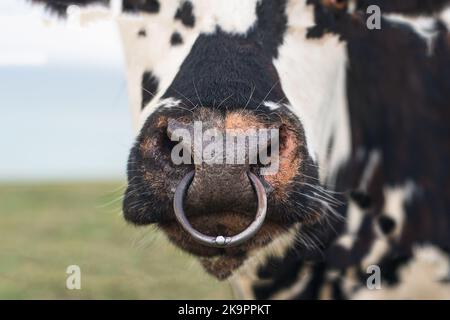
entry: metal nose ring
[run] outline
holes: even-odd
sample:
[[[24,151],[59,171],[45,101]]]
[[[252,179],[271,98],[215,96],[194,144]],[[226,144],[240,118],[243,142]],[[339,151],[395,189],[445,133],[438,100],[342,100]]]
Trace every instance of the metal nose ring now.
[[[220,235],[216,236],[209,236],[202,233],[193,228],[189,222],[184,212],[183,205],[184,196],[195,174],[195,171],[191,171],[183,178],[177,187],[175,192],[173,205],[176,218],[185,231],[189,233],[193,238],[197,242],[210,247],[229,247],[239,245],[253,237],[261,227],[266,217],[267,205],[267,198],[265,190],[261,182],[257,176],[251,172],[247,172],[248,175],[256,193],[258,202],[258,207],[254,221],[242,232],[234,236],[228,237]]]

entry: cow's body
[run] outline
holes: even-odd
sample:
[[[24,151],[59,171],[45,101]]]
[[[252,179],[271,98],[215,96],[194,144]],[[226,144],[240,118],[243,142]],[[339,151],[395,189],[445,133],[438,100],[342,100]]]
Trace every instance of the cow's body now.
[[[362,9],[371,4],[381,4],[383,11],[382,30],[367,30],[365,14],[328,10],[320,3],[329,1],[252,1],[199,1],[193,2],[165,1],[157,6],[152,0],[141,15],[124,15],[117,18],[125,52],[131,104],[138,128],[144,126],[150,116],[157,114],[161,108],[193,111],[200,106],[232,109],[242,104],[270,115],[285,107],[301,121],[311,164],[318,168],[317,175],[311,178],[316,185],[316,198],[328,213],[327,218],[311,224],[297,222],[289,225],[289,229],[266,245],[248,252],[245,261],[236,262],[231,279],[237,296],[245,298],[277,298],[286,299],[319,298],[450,298],[449,272],[450,232],[450,177],[447,165],[450,161],[450,37],[445,19],[441,14],[447,1],[411,2],[407,6],[404,1],[359,1],[357,5]],[[383,290],[366,289],[367,268],[374,265],[381,268]],[[208,75],[233,72],[233,61],[248,59],[249,70],[237,71],[236,79]],[[246,46],[236,45],[249,39],[261,45],[265,56],[252,58],[252,48],[242,54]],[[428,14],[427,29],[421,30],[403,14]],[[214,273],[218,263],[212,258],[201,258],[206,269],[220,278],[226,273]],[[273,79],[262,81],[258,71],[273,62]],[[234,87],[232,83],[240,81],[243,85]],[[252,97],[257,100],[252,107]]]
[[[347,40],[348,68],[346,72],[346,91],[352,131],[352,158],[342,166],[335,191],[347,193],[351,189],[348,203],[342,211],[347,220],[339,227],[335,225],[323,232],[313,231],[320,248],[305,249],[303,242],[282,247],[282,253],[275,257],[262,254],[258,258],[266,262],[253,265],[248,275],[237,281],[237,293],[244,297],[294,299],[323,298],[327,299],[358,298],[396,299],[401,298],[449,298],[449,236],[450,180],[449,172],[445,167],[450,158],[448,121],[450,117],[448,94],[450,86],[450,44],[448,31],[438,18],[430,18],[436,29],[426,30],[433,35],[432,43],[405,20],[389,19],[387,14],[381,31],[370,31],[361,27],[359,34],[352,34]],[[383,290],[367,290],[366,281],[373,273],[372,264],[381,268]]]

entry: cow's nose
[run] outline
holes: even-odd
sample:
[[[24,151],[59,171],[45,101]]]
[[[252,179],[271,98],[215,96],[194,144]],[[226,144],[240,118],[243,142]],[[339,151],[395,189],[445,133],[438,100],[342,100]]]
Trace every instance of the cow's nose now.
[[[189,138],[184,137],[180,142],[184,147],[184,151],[190,152],[189,158],[194,164],[194,176],[186,193],[185,206],[188,215],[228,212],[245,213],[253,214],[257,206],[257,200],[250,180],[248,174],[250,170],[250,164],[246,155],[246,161],[236,164],[226,158],[230,153],[224,140],[221,155],[216,155],[213,160],[210,158],[206,159],[203,153],[207,146],[208,140],[203,137],[198,137],[198,132],[195,132],[195,124],[186,124],[172,119],[168,121],[167,133],[169,137],[173,138],[175,132],[189,132]],[[227,135],[223,131],[223,124],[219,122],[202,122],[202,129],[213,129],[220,133],[223,137]],[[246,148],[246,150],[235,149],[236,154],[244,154],[249,152],[247,143],[243,145],[237,145],[236,148]],[[202,148],[198,148],[201,143]]]
[[[237,212],[245,214],[253,214],[256,207],[256,199],[248,174],[250,167],[246,165],[214,164],[197,164],[195,167],[195,174],[186,195],[186,212],[194,214],[202,214],[215,213],[227,211],[232,212]]]
[[[203,128],[199,129],[196,124],[192,125],[173,120],[168,121],[167,135],[172,139],[182,138],[183,153],[189,153],[194,163],[193,170],[182,179],[175,191],[173,206],[175,216],[181,226],[193,239],[201,244],[212,247],[228,247],[240,245],[254,236],[262,226],[266,217],[267,201],[265,188],[258,177],[251,170],[251,161],[256,159],[254,155],[258,148],[254,135],[252,138],[238,129],[237,136],[229,136],[224,128],[224,122],[212,119],[202,123],[206,130],[212,130],[214,134],[205,134],[207,138],[203,135]],[[229,223],[224,221],[220,222],[221,216],[231,215],[253,216],[241,219],[242,223],[231,227],[241,229],[238,233],[231,235]],[[198,217],[207,221],[195,227],[191,224],[189,217]],[[214,147],[209,149],[211,142]]]

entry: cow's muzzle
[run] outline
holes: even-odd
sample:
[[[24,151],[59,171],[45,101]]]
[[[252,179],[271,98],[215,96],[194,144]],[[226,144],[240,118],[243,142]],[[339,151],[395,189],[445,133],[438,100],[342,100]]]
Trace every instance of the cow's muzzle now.
[[[263,225],[266,216],[267,206],[267,197],[264,187],[258,177],[254,174],[248,171],[247,174],[256,193],[258,205],[256,215],[254,221],[243,231],[231,237],[219,235],[215,236],[209,236],[202,233],[193,228],[189,222],[184,212],[183,205],[183,201],[189,187],[195,175],[195,170],[193,170],[184,177],[176,188],[173,205],[176,218],[184,230],[190,234],[195,241],[204,245],[211,247],[218,247],[220,248],[236,246],[241,244],[253,237]]]

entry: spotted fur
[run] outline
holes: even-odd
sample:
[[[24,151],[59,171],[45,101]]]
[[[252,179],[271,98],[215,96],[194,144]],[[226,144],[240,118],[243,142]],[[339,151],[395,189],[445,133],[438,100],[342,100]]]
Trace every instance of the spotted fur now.
[[[124,0],[124,13],[117,18],[125,50],[130,99],[138,133],[137,141],[130,155],[129,183],[124,206],[125,218],[137,224],[160,223],[173,242],[200,257],[205,269],[219,278],[230,278],[237,297],[264,299],[450,298],[448,281],[450,245],[450,178],[447,166],[450,161],[450,107],[450,36],[444,11],[450,0],[356,0],[352,1],[304,0],[216,1],[213,6],[208,0],[188,1]],[[172,191],[189,168],[171,166],[167,154],[169,146],[164,138],[169,118],[209,120],[219,124],[245,122],[240,115],[248,115],[250,122],[259,126],[277,125],[285,129],[285,162],[281,175],[265,181],[269,187],[269,223],[255,243],[218,257],[214,251],[191,244],[188,236],[170,222]],[[383,13],[381,30],[366,29],[367,6],[379,5]],[[367,290],[368,268],[372,265],[380,266],[382,274],[382,291]],[[61,13],[69,3],[86,4],[93,1],[45,1]],[[246,221],[230,212],[219,219],[224,226],[230,220],[236,228]],[[192,215],[199,227],[211,231],[210,227],[202,224],[207,219]],[[234,199],[242,211],[244,204]]]

